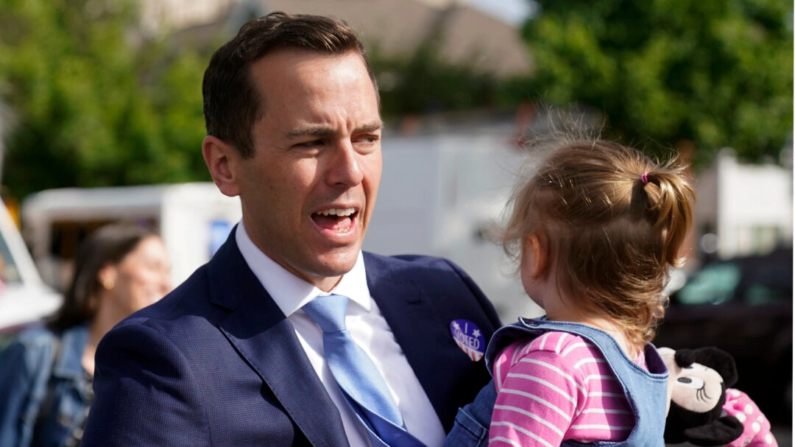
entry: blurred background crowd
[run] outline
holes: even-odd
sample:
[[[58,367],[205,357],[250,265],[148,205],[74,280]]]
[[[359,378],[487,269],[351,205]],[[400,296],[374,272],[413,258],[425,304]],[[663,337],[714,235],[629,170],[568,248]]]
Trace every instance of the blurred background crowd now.
[[[72,275],[78,245],[101,226],[121,220],[157,232],[171,255],[171,284],[178,284],[215,252],[241,215],[238,201],[220,195],[212,184],[199,150],[205,133],[200,82],[212,51],[231,37],[245,21],[274,11],[334,15],[356,27],[367,47],[380,87],[382,114],[387,126],[383,146],[384,172],[377,206],[364,248],[381,254],[418,253],[449,257],[470,273],[494,303],[504,322],[540,313],[530,300],[516,300],[523,292],[500,248],[486,241],[489,228],[499,218],[519,166],[533,155],[524,144],[575,117],[579,124],[665,159],[675,154],[690,165],[698,197],[695,227],[683,253],[690,260],[681,271],[671,272],[669,309],[655,344],[675,348],[717,345],[735,356],[741,377],[737,387],[749,393],[780,430],[779,445],[791,445],[792,373],[792,268],[793,3],[773,0],[0,0],[0,191],[8,213],[0,211],[0,333],[7,335],[56,309]]]

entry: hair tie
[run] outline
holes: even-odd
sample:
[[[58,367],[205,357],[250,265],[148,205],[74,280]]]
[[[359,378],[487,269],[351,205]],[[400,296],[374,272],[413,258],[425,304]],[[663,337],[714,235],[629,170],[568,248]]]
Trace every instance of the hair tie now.
[[[648,172],[644,172],[641,176],[640,178],[643,184],[648,184],[649,180],[648,179]]]

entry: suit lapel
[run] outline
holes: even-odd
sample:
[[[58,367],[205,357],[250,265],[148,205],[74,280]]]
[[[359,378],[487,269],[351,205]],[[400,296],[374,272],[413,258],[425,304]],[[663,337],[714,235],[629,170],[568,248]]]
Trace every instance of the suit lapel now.
[[[447,392],[449,384],[444,384],[445,376],[440,370],[437,354],[440,354],[439,343],[440,337],[449,338],[444,323],[429,305],[429,299],[418,285],[411,281],[395,279],[386,267],[372,257],[365,253],[367,280],[371,295],[376,302],[437,414],[442,420],[445,430],[450,430],[444,417],[449,411],[450,397]],[[441,365],[446,367],[455,365]]]
[[[268,386],[289,415],[314,447],[335,447],[348,445],[343,426],[337,409],[316,374],[303,350],[292,326],[250,269],[237,248],[233,230],[228,240],[213,258],[208,267],[208,271],[212,302],[231,311],[229,315],[218,324],[220,329],[240,354],[251,366]]]

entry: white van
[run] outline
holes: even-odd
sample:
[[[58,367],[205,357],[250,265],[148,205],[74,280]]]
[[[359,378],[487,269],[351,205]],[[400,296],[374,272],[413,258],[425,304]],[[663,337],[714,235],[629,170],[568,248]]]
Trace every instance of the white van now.
[[[160,234],[170,254],[172,263],[172,284],[179,285],[200,266],[207,262],[224,241],[242,215],[239,199],[223,196],[212,182],[165,185],[98,188],[70,188],[46,190],[30,196],[22,203],[21,212],[24,236],[30,247],[36,264],[45,282],[61,290],[71,275],[72,260],[79,243],[94,230],[108,223],[123,221],[137,223]]]
[[[13,333],[17,328],[35,321],[55,311],[61,303],[61,296],[43,283],[39,275],[15,224],[9,215],[4,206],[0,205],[0,335]]]

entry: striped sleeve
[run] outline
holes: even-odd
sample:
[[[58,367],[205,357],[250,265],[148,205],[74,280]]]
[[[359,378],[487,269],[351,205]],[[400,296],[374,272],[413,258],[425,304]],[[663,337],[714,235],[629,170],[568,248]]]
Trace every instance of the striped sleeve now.
[[[490,446],[543,446],[548,447],[559,446],[572,422],[584,397],[585,392],[579,380],[574,378],[574,371],[561,355],[553,350],[539,350],[530,343],[523,346],[514,345],[503,351],[495,363],[495,374],[498,393],[490,428]]]

